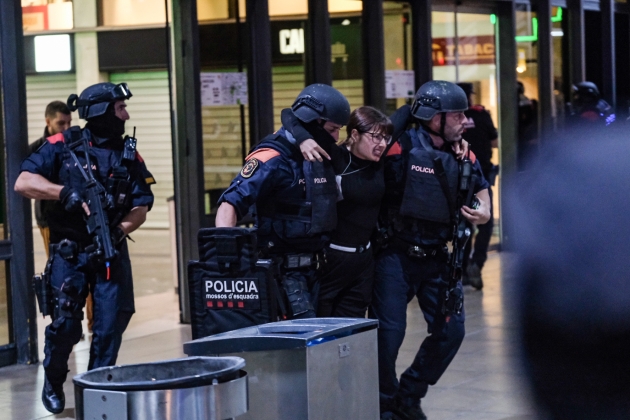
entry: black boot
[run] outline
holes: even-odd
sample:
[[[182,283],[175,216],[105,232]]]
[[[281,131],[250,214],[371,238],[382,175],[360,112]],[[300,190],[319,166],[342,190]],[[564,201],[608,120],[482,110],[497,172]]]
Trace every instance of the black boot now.
[[[42,401],[46,409],[50,412],[54,414],[60,413],[64,410],[65,404],[65,396],[63,390],[63,385],[53,386],[49,381],[46,376],[44,386],[42,392]]]
[[[417,407],[413,406],[409,406],[399,405],[396,409],[395,413],[401,418],[407,420],[427,420],[427,418],[420,406],[419,403]]]

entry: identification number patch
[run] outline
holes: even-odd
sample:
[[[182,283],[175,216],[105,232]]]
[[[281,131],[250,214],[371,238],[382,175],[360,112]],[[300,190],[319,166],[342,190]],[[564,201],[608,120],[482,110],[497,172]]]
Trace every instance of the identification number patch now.
[[[241,171],[240,174],[243,178],[250,178],[259,166],[259,162],[256,158],[252,158],[246,162]]]
[[[236,309],[261,310],[261,305],[258,278],[239,278],[233,279],[227,278],[217,279],[204,279],[203,283],[206,308],[215,310],[226,309]]]

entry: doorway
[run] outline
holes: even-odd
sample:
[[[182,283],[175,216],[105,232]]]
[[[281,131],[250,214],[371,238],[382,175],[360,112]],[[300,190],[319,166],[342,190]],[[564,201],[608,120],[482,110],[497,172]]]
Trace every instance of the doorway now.
[[[458,83],[462,82],[471,83],[473,88],[472,105],[482,105],[490,115],[495,126],[498,127],[498,102],[497,79],[496,46],[496,16],[490,13],[478,13],[462,12],[455,6],[449,10],[441,9],[432,11],[432,45],[433,79],[451,81]],[[493,215],[495,220],[490,249],[498,249],[500,240],[499,228],[500,210],[499,204],[500,198],[499,188],[493,188]],[[493,148],[491,160],[493,164],[498,165],[499,161],[499,153],[498,148]],[[496,186],[500,180],[497,176]]]

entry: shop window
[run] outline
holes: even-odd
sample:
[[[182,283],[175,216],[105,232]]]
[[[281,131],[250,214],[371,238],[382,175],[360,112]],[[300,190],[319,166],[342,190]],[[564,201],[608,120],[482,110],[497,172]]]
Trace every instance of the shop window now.
[[[166,8],[164,0],[100,0],[101,22],[102,26],[135,26],[165,24],[166,18]]]
[[[26,32],[33,32],[53,30],[67,30],[73,28],[73,7],[72,0],[21,0],[22,11],[23,29]]]
[[[198,20],[202,22],[206,21],[230,19],[235,17],[234,7],[234,0],[197,0],[197,8]],[[308,5],[307,0],[268,0],[269,8],[269,14],[271,17],[282,16],[306,16],[308,13]],[[360,12],[362,9],[362,2],[357,0],[328,0],[329,13],[337,13]],[[246,9],[245,0],[239,0],[240,17],[245,17],[245,11]]]

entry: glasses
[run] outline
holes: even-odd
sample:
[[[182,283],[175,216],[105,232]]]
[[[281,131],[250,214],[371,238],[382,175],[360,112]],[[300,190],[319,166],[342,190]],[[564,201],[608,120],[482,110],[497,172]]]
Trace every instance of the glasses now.
[[[386,135],[381,133],[371,132],[364,132],[364,134],[369,134],[374,144],[379,144],[383,141],[387,142],[386,143],[386,144],[390,144],[392,140],[392,138],[390,135]]]

